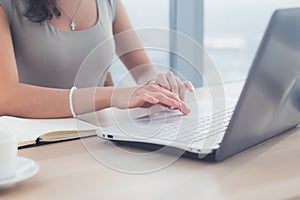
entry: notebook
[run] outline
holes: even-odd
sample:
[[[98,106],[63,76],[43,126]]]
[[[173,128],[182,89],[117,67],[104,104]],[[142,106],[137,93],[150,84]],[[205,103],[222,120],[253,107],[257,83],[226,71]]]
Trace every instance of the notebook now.
[[[76,119],[71,118],[59,119],[27,119],[14,117],[4,116],[0,118],[0,130],[3,131],[9,132],[16,135],[18,146],[21,147],[39,144],[44,143],[48,143],[74,139],[82,137],[87,137],[95,135],[95,131],[100,128],[99,127],[89,123]]]

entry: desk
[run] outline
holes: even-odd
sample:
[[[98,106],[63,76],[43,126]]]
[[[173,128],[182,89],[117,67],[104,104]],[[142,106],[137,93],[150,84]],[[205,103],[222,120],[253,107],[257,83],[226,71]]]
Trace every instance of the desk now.
[[[300,174],[299,170],[300,162],[300,129],[285,134],[245,152],[231,158],[221,163],[212,163],[181,158],[170,166],[152,173],[136,175],[118,172],[103,165],[95,160],[87,151],[80,140],[59,143],[20,150],[18,155],[34,159],[40,166],[40,170],[36,176],[9,189],[0,190],[0,200],[24,200],[47,199],[51,200],[70,199],[102,199],[106,200],[117,199],[228,199],[300,199]],[[106,142],[96,137],[84,139],[99,148],[105,153]],[[112,155],[112,159],[122,162],[126,162],[126,158],[119,155]],[[170,155],[162,155],[163,160]],[[229,87],[234,90],[234,84]]]

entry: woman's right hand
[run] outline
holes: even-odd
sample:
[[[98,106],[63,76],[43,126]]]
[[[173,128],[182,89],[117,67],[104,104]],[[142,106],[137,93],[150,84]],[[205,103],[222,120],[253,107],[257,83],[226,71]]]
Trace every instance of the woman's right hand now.
[[[186,104],[174,93],[167,90],[155,84],[150,84],[152,85],[148,85],[130,88],[114,88],[112,93],[111,106],[116,107],[122,109],[142,107],[144,108],[149,107],[153,105],[159,104],[167,107],[171,107],[179,109],[183,114],[189,114],[190,110]]]

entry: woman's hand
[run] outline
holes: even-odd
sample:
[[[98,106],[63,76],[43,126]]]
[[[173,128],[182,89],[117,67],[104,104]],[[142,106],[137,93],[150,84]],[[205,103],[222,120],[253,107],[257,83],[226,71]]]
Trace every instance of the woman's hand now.
[[[190,113],[190,110],[186,104],[174,93],[159,86],[155,84],[150,84],[152,85],[147,85],[138,87],[128,88],[113,88],[112,98],[111,102],[113,107],[116,107],[122,109],[141,107],[149,107],[153,105],[160,104],[167,107],[171,107],[179,109],[184,115]]]
[[[187,88],[190,92],[194,92],[194,89],[195,91],[193,84],[189,81],[182,82],[177,76],[175,76],[173,72],[170,71],[166,73],[160,73],[157,77],[154,82],[163,88],[174,93],[183,101],[185,97],[185,91]]]

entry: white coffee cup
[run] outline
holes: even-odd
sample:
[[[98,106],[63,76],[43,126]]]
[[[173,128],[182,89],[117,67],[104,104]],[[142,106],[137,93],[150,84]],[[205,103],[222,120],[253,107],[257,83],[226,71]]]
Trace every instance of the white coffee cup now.
[[[8,179],[9,178],[14,176],[16,172],[17,154],[17,145],[16,138],[13,134],[3,131],[0,130],[0,180]]]

